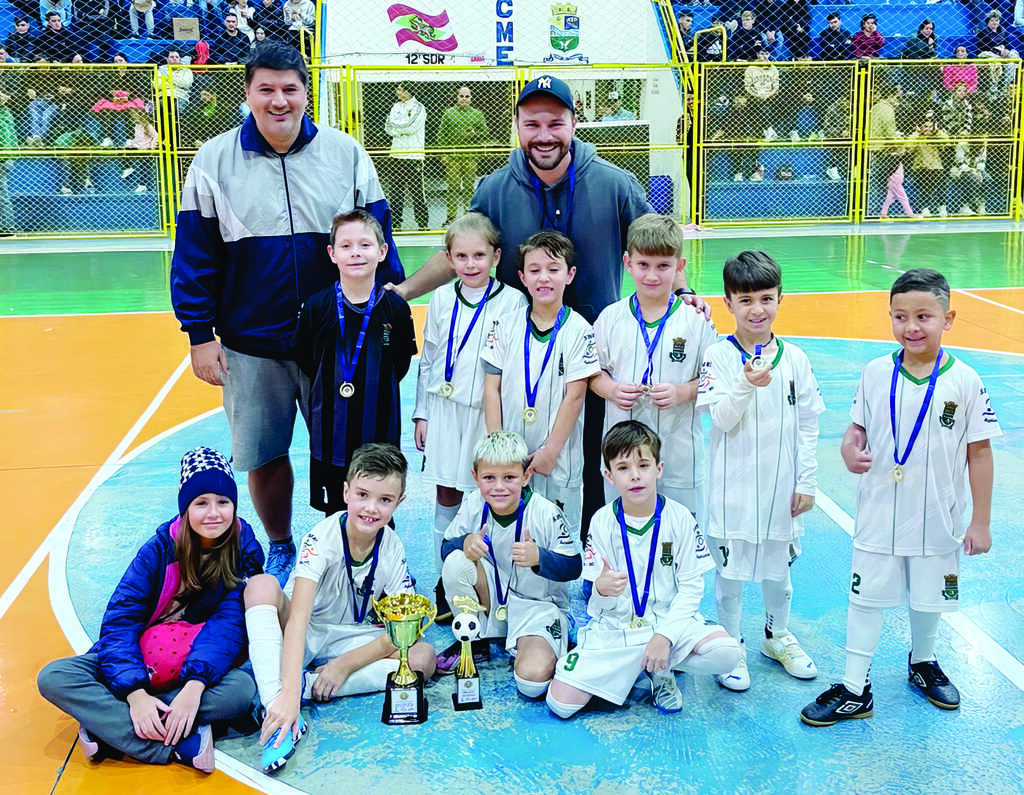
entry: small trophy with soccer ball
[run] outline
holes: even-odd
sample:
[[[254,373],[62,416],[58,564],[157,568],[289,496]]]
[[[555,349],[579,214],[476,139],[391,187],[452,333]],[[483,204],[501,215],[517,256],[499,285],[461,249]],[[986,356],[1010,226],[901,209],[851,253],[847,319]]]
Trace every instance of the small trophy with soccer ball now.
[[[482,627],[478,614],[485,609],[470,597],[457,596],[451,599],[457,613],[451,625],[455,639],[461,643],[461,651],[459,663],[455,675],[455,691],[452,695],[454,709],[458,711],[476,709],[481,709],[483,705],[480,696],[480,679],[474,663],[472,648],[472,641],[480,637]]]

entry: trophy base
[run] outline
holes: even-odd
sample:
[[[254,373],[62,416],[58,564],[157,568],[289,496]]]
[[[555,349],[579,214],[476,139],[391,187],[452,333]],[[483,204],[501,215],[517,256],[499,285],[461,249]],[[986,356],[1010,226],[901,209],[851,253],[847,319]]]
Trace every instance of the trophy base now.
[[[423,693],[424,681],[422,672],[414,671],[417,677],[417,681],[411,685],[403,686],[395,684],[393,680],[394,674],[389,674],[387,679],[384,704],[381,717],[382,723],[389,725],[400,725],[421,724],[427,720],[428,712],[427,702]]]
[[[456,676],[455,692],[451,694],[455,711],[482,709],[483,705],[480,696],[480,680],[478,675],[463,677]]]

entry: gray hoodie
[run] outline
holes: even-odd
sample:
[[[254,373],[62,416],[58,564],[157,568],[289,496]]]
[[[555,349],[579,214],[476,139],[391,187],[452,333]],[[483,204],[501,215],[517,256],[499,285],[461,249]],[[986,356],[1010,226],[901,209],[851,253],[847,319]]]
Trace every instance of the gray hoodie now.
[[[592,144],[574,138],[575,189],[571,208],[568,174],[551,188],[540,182],[549,216],[556,219],[561,232],[566,230],[575,247],[577,274],[565,293],[564,304],[577,311],[592,325],[603,308],[620,299],[623,268],[622,259],[629,225],[636,218],[652,210],[638,181],[632,174],[600,158]],[[482,179],[477,186],[470,208],[488,216],[502,234],[502,254],[497,273],[499,280],[523,290],[517,270],[518,248],[529,236],[547,226],[534,182],[536,178],[522,150],[517,148],[511,153],[508,164]]]

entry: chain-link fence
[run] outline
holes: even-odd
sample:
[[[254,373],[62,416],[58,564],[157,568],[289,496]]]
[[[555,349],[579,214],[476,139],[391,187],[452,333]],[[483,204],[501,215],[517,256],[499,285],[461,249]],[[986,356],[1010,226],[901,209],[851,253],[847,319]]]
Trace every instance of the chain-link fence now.
[[[710,223],[745,223],[773,220],[853,220],[851,173],[856,177],[854,137],[857,129],[856,68],[852,63],[778,63],[762,60],[747,64],[706,64],[701,68],[700,129],[693,181],[697,188],[699,218]]]
[[[62,235],[73,234],[156,233],[166,229],[166,214],[162,199],[167,193],[161,165],[166,153],[154,67],[10,65],[0,65],[0,231],[6,234]]]
[[[911,63],[878,61],[871,64],[866,129],[865,218],[979,216],[1009,217],[1013,211],[1013,200],[1020,178],[1019,118],[1020,78],[1017,60],[989,60]]]

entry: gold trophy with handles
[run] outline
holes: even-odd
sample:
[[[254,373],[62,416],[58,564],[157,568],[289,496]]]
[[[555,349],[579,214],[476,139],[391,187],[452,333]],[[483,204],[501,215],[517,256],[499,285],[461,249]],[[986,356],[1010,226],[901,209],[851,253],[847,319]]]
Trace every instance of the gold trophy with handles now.
[[[404,593],[385,597],[373,601],[373,607],[379,619],[383,621],[389,638],[400,654],[400,663],[398,669],[387,677],[381,722],[391,725],[419,724],[427,720],[427,703],[424,696],[424,678],[421,672],[412,670],[408,663],[408,649],[417,642],[436,617],[437,609],[426,596]]]

